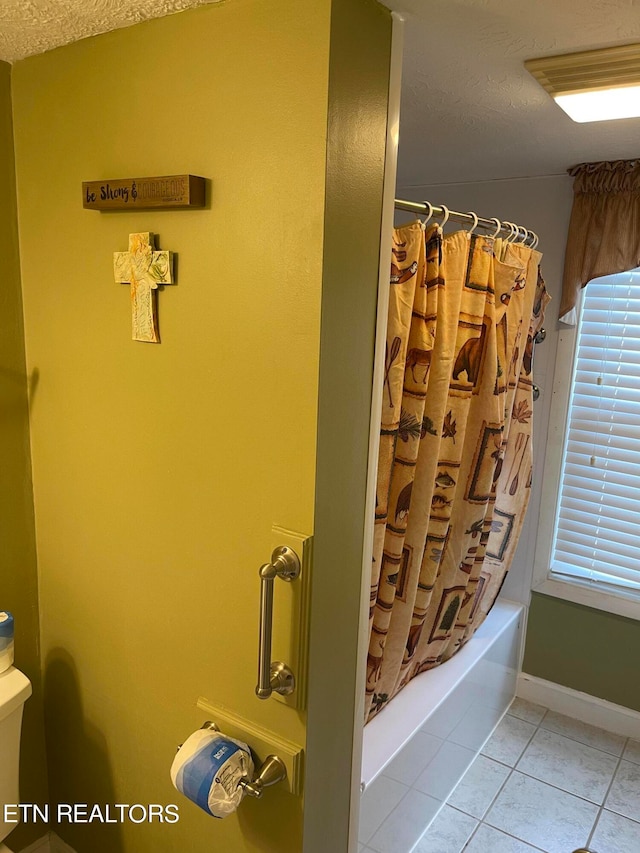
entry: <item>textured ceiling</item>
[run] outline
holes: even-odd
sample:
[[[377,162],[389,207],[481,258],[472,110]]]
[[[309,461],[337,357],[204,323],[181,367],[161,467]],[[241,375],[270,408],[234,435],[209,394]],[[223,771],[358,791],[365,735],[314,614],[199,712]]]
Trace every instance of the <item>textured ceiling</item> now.
[[[406,21],[398,185],[402,187],[563,173],[569,165],[579,162],[640,156],[640,119],[578,125],[569,119],[525,70],[522,62],[528,58],[640,41],[640,0],[482,0],[384,0],[386,5],[402,13]],[[14,61],[89,36],[217,0],[0,0],[0,59]]]
[[[83,38],[134,24],[152,18],[160,17],[217,0],[0,0],[0,60],[12,62],[30,55],[40,53]]]
[[[571,165],[580,162],[640,156],[640,119],[582,124],[572,122],[523,68],[524,59],[640,41],[640,0],[452,0],[384,0],[386,5],[402,13],[406,20],[398,179],[399,187],[563,173]]]

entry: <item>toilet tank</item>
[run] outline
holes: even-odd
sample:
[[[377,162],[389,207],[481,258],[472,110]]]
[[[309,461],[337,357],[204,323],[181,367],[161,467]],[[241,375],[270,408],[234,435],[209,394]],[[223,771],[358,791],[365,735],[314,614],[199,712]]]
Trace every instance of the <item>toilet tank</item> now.
[[[25,675],[16,668],[12,667],[0,674],[0,804],[20,803],[18,786],[20,739],[22,716],[24,703],[31,694],[31,684]],[[0,809],[0,843],[16,825],[13,824],[6,825],[2,819],[3,815]]]

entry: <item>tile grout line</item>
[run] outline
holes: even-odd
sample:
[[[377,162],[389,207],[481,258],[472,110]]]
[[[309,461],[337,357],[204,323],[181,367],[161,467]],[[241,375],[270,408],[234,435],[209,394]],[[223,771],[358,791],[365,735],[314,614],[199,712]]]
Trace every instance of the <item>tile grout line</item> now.
[[[467,849],[469,845],[477,833],[479,829],[483,824],[482,821],[478,821],[476,826],[470,836],[465,843],[460,853],[464,853]]]
[[[624,737],[621,751],[617,756],[608,750],[579,739],[575,736],[544,727],[543,724],[551,712],[550,708],[544,708],[543,713],[537,723],[531,719],[510,712],[510,707],[502,714],[530,725],[534,727],[513,766],[481,751],[477,753],[473,761],[481,756],[507,769],[507,775],[483,812],[484,817],[480,818],[449,802],[455,790],[451,791],[448,798],[442,803],[438,813],[447,805],[456,812],[475,821],[476,825],[461,849],[460,853],[467,849],[483,825],[517,841],[531,846],[533,850],[537,850],[545,853],[545,851],[511,833],[487,823],[486,819],[515,771],[524,776],[589,804],[597,807],[597,812],[586,843],[591,843],[603,811],[609,811],[613,814],[619,813],[604,808],[629,743],[634,739],[630,737]],[[519,764],[540,729],[556,736],[592,749],[616,759],[615,767],[601,804],[545,780],[539,778],[519,769]],[[424,794],[412,784],[387,778],[406,787],[406,789],[398,802],[387,816],[374,831],[370,839],[364,844],[364,848],[372,853],[381,853],[374,848],[369,846],[376,834],[388,819],[398,808],[412,790]],[[427,834],[433,823],[431,819],[428,827],[414,844],[412,850],[417,846],[422,838]],[[631,818],[627,818],[633,822],[638,822]],[[593,726],[594,730],[600,727]],[[605,732],[608,730],[600,729]]]
[[[603,811],[605,810],[605,804],[607,800],[619,769],[623,760],[624,753],[627,747],[630,738],[626,738],[622,751],[620,755],[610,782],[595,820],[587,840],[587,846],[591,841],[595,832]]]
[[[590,800],[584,796],[580,795],[561,787],[558,785],[539,778],[519,769],[515,768],[513,770],[525,777],[554,789],[555,790],[573,797],[591,805],[600,808],[600,804],[594,800]],[[617,766],[614,774],[617,772]],[[608,793],[609,787],[607,790],[607,795]]]
[[[446,803],[453,809],[468,817],[475,819],[478,823],[471,835],[460,852],[463,853],[483,825],[494,831],[502,834],[517,841],[522,844],[526,844],[539,853],[548,853],[543,849],[524,840],[503,829],[494,826],[485,822],[484,818],[479,819],[474,816],[469,814],[458,808]],[[514,771],[512,767],[510,772],[507,776],[500,788],[498,792],[493,799],[485,812],[485,817],[487,816],[492,806],[505,786]]]
[[[616,775],[624,758],[624,754],[629,742],[633,738],[625,737],[622,746],[622,751],[618,755],[600,747],[587,743],[574,736],[542,727],[552,709],[544,708],[544,712],[537,723],[513,713],[508,709],[503,716],[508,716],[533,726],[533,730],[527,740],[513,766],[508,764],[503,761],[481,751],[475,756],[474,761],[480,756],[495,762],[508,770],[507,775],[483,813],[485,817],[479,818],[454,805],[449,801],[455,790],[450,793],[448,798],[443,802],[441,809],[448,805],[452,809],[462,815],[476,821],[476,825],[469,837],[461,848],[460,853],[467,849],[483,825],[493,830],[522,843],[529,845],[532,849],[545,853],[543,849],[511,833],[487,823],[486,819],[514,772],[518,772],[523,776],[528,778],[587,803],[597,808],[597,812],[587,840],[587,844],[591,842],[602,813],[605,809],[605,804],[608,797]],[[601,753],[616,759],[616,763],[612,776],[601,804],[551,783],[518,769],[518,765],[540,729]],[[432,820],[429,826],[415,844],[413,849],[430,830],[433,823]],[[406,797],[408,790],[402,797]],[[600,727],[593,726],[594,730]],[[412,785],[409,790],[414,790]],[[608,730],[599,729],[604,732]]]
[[[534,729],[527,740],[520,754],[516,760],[516,765],[530,744],[539,727],[532,723],[528,723],[534,727]],[[512,770],[515,769],[515,765],[510,765],[498,759],[493,758],[493,756],[482,751],[479,754],[485,757],[511,768]],[[509,715],[508,712],[503,716],[511,716],[512,718],[520,720],[520,718],[514,717],[513,715]],[[523,722],[529,722],[525,721],[521,720]]]
[[[446,741],[443,741],[440,748],[419,774],[415,781],[410,785],[383,774],[380,775],[390,780],[407,788],[398,802],[391,811],[376,828],[368,841],[364,843],[365,851],[370,850],[374,853],[382,853],[371,845],[375,836],[386,822],[400,806],[410,792],[415,792],[430,799],[438,799],[415,787],[415,782],[417,782],[421,775],[438,753]],[[414,844],[408,853],[412,853],[419,842],[429,830],[437,815],[430,820],[428,825]],[[448,799],[441,803],[438,813],[448,804]],[[358,838],[358,843],[363,844]]]
[[[519,842],[528,844],[529,843],[508,832],[493,826],[485,821],[497,799],[516,769],[517,764],[520,760],[541,726],[541,724],[545,717],[549,709],[546,708],[538,723],[532,723],[531,720],[522,720],[529,723],[535,727],[527,743],[513,766],[507,765],[502,765],[509,767],[509,772],[499,790],[485,811],[484,815],[473,834],[474,836],[481,826],[485,825],[496,831],[501,832]],[[530,844],[535,849],[545,853],[542,849]],[[464,847],[462,852],[464,853]]]
[[[507,713],[505,716],[511,716],[522,721],[536,726],[536,731],[532,734],[531,738],[527,743],[527,748],[535,735],[538,729],[542,728],[543,731],[553,734],[559,737],[563,737],[571,741],[595,750],[616,759],[623,757],[628,741],[633,740],[633,738],[625,738],[622,750],[622,754],[618,754],[586,742],[570,735],[559,732],[552,729],[543,728],[542,723],[546,716],[546,712],[538,725],[530,721]],[[491,756],[486,756],[499,763],[509,767],[505,762]],[[518,758],[518,762],[522,756],[522,755]],[[610,734],[615,734],[617,733],[612,733],[606,732]],[[601,729],[602,732],[607,730]],[[619,737],[624,737],[620,735]]]
[[[489,824],[485,824],[485,819],[514,772],[515,766],[507,765],[494,759],[480,752],[479,755],[494,761],[502,766],[507,767],[509,771],[503,782],[485,810],[482,819],[474,818],[479,821],[474,830],[462,849],[461,853],[463,853],[479,830],[481,826],[486,825],[497,831],[501,831]],[[545,716],[548,709],[545,709],[545,712],[536,725],[529,720],[522,720],[523,722],[527,722],[534,726],[534,730],[532,733],[530,738],[517,761],[519,761],[521,756],[523,755],[539,728],[541,723]],[[520,718],[509,714],[509,709],[507,709],[505,716],[509,715],[516,719],[522,719]],[[518,839],[508,833],[503,833],[521,842],[522,839]],[[459,809],[464,815],[468,813],[463,812]],[[472,814],[467,816],[474,817]],[[452,808],[456,808],[455,806],[451,806]],[[449,804],[447,799],[447,804]]]
[[[523,756],[542,724],[550,709],[546,708],[538,723],[534,723],[530,720],[522,720],[534,726],[534,730],[516,761],[515,765],[511,766],[498,761],[495,759],[491,759],[504,766],[509,768],[509,772],[499,790],[491,801],[478,825],[466,843],[461,853],[463,853],[466,848],[478,831],[484,825],[517,841],[528,845],[541,853],[546,853],[543,849],[502,829],[498,829],[485,821],[497,799],[514,772],[518,772],[522,775],[527,775],[516,769],[517,765]],[[544,784],[549,784],[533,777],[528,777]],[[557,790],[563,790],[551,785],[549,785]],[[517,716],[516,719],[522,719]],[[569,792],[563,791],[564,794]],[[484,756],[490,758],[490,756]]]
[[[612,757],[617,758],[617,762],[601,805],[550,783],[528,774],[517,768],[519,763],[538,730],[542,728],[542,724],[550,709],[546,709],[545,713],[537,725],[536,730],[532,735],[525,748],[518,759],[504,783],[516,772],[527,777],[567,794],[598,807],[598,810],[591,828],[586,844],[588,845],[592,839],[599,820],[602,813],[605,809],[605,804],[610,791],[621,763],[624,758],[624,753],[631,738],[625,738],[621,752],[617,757],[616,755],[583,742],[571,737],[552,730],[543,728],[542,731],[548,731],[561,737],[565,737],[569,740],[594,749]],[[490,810],[494,803],[496,798],[495,797],[490,806],[485,813],[485,817],[488,816]],[[474,832],[474,836],[481,825],[485,823],[484,817],[481,822]],[[508,835],[519,841],[524,841],[524,840],[505,832]],[[492,824],[486,824],[488,827]],[[503,829],[498,831],[504,832]],[[523,842],[528,844],[530,842]]]
[[[387,816],[383,819],[373,832],[367,842],[364,842],[364,847],[369,848],[371,842],[376,834],[385,822],[398,807],[407,795],[412,790],[412,786],[406,786],[406,784],[398,782],[390,777],[379,774],[385,778],[389,779],[397,784],[400,784],[407,788],[398,802],[391,810]],[[380,851],[376,851],[375,848],[370,848],[375,853],[380,853]],[[358,840],[358,843],[363,843]]]
[[[449,794],[446,800],[443,801],[435,817],[430,822],[420,837],[415,843],[412,849],[409,853],[414,853],[415,849],[422,839],[427,835],[436,819],[446,806],[448,806],[461,814],[471,818],[477,822],[479,827],[481,820],[472,815],[470,815],[462,810],[452,805],[449,801],[454,792],[462,780],[463,780],[473,763],[481,756],[489,759],[489,756],[484,755],[480,749],[476,754],[463,775],[458,781],[453,789]],[[515,716],[513,715],[509,715],[509,707],[503,713],[499,723],[494,728],[489,738],[486,739],[483,745],[483,748],[495,731],[503,721],[506,716]],[[465,848],[475,833],[478,827],[476,826],[471,835],[465,844]],[[448,741],[466,749],[470,748],[462,744],[458,744],[454,741]],[[412,784],[411,789],[424,793],[418,789],[415,789]],[[448,742],[446,738],[444,743]]]
[[[547,707],[537,724],[528,719],[506,712],[510,716],[535,726],[535,728],[518,758],[513,766],[483,753],[479,754],[507,768],[509,772],[504,781],[486,809],[483,818],[479,819],[448,803],[451,807],[465,815],[479,821],[473,832],[465,844],[461,852],[463,853],[480,830],[483,825],[487,826],[522,843],[531,844],[517,836],[489,824],[486,820],[493,806],[515,771],[522,775],[595,806],[598,810],[594,819],[586,844],[591,843],[594,834],[609,795],[617,773],[624,758],[625,751],[632,738],[626,737],[623,742],[621,752],[617,755],[599,747],[594,746],[569,735],[544,728],[542,724],[551,710]],[[531,775],[519,769],[518,765],[539,729],[550,733],[595,750],[616,759],[615,767],[601,804]],[[544,851],[534,845],[530,845],[534,849]]]
[[[585,797],[560,787],[560,786],[539,778],[528,773],[518,767],[519,763],[538,730],[542,730],[579,744],[596,750],[611,757],[616,758],[615,754],[610,753],[592,746],[583,742],[551,730],[542,728],[542,724],[550,709],[547,708],[528,744],[519,757],[513,769],[522,775],[577,798],[592,805],[600,806],[599,804]],[[605,801],[609,791],[623,755],[628,739],[627,737],[624,743],[610,782],[604,797]],[[599,816],[599,812],[596,818],[596,822]]]
[[[507,782],[511,776],[514,768],[508,765],[503,762],[498,761],[490,756],[486,755],[482,752],[479,752],[474,761],[480,756],[487,758],[494,761],[502,766],[507,767],[509,771],[503,782],[485,810],[484,812],[484,816],[488,814],[491,808],[502,791]],[[478,821],[478,822],[472,833],[465,843],[465,844],[460,853],[464,853],[467,848],[480,828],[484,823],[484,818],[485,817],[479,819],[473,815],[470,815],[462,810],[454,806],[449,803],[449,799],[447,799],[445,805],[450,805],[450,807],[455,809],[461,813],[473,818]],[[509,714],[509,707],[503,717],[510,716],[516,719],[522,719],[512,714]],[[531,739],[537,730],[537,725],[535,729],[531,735]],[[452,791],[448,798],[455,792]],[[526,720],[521,720],[524,722],[531,722]],[[533,723],[530,724],[534,725]]]
[[[543,730],[566,738],[573,741],[592,748],[611,756],[618,757],[616,753],[607,750],[582,741],[575,737],[550,729],[543,729]],[[626,738],[623,747],[623,752],[626,747],[627,741],[631,738]],[[607,732],[609,734],[615,734],[617,733]],[[600,731],[607,731],[603,729],[600,729]],[[591,725],[586,723],[583,725]],[[619,737],[623,737],[622,735],[618,735]],[[594,726],[593,728],[599,728]]]
[[[503,829],[500,829],[487,823],[483,822],[479,825],[483,825],[508,837],[515,840],[521,844],[525,844],[538,853],[550,853],[547,851],[543,848],[537,846],[528,841],[524,841],[524,840]]]

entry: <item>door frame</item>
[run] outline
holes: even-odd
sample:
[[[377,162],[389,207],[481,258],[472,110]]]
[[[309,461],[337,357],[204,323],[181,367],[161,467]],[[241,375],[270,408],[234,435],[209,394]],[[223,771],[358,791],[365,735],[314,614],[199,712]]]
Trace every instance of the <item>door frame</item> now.
[[[369,626],[371,571],[375,517],[377,475],[385,364],[389,295],[389,272],[392,256],[392,236],[394,221],[398,149],[405,18],[397,12],[392,12],[392,36],[389,81],[388,115],[382,212],[377,310],[369,446],[361,589],[359,637],[356,679],[356,699],[354,720],[349,839],[349,853],[357,852],[360,811],[365,698],[364,689],[369,641]]]

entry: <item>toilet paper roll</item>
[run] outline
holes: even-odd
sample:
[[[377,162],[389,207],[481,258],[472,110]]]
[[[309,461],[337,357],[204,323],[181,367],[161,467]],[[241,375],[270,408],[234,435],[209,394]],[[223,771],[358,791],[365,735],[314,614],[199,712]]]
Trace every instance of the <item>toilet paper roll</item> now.
[[[243,779],[252,779],[254,767],[249,747],[244,743],[210,729],[200,729],[192,734],[180,748],[173,762],[170,773],[173,784],[180,792],[213,817],[223,818],[236,811],[244,796],[244,790],[238,784]]]
[[[12,614],[7,611],[0,611],[0,673],[5,671],[13,665],[14,659],[14,622]]]

